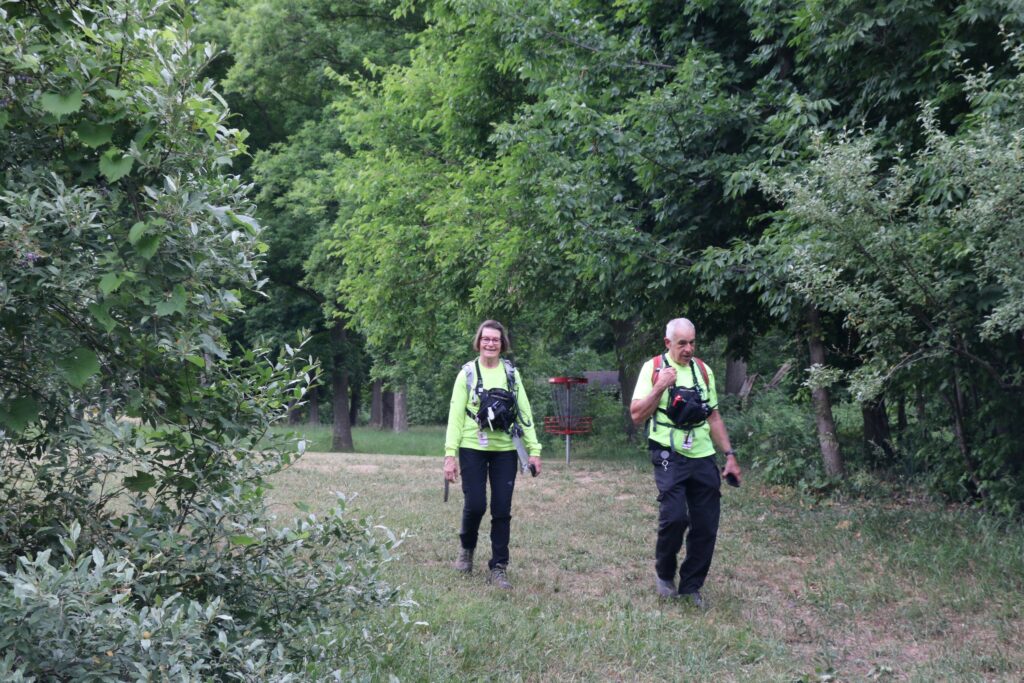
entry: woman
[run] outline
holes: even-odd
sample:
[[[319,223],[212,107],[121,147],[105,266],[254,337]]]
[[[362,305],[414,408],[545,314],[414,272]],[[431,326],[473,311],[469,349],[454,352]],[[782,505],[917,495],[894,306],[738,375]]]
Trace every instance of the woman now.
[[[505,590],[513,588],[507,577],[512,496],[518,467],[518,457],[508,430],[509,421],[502,399],[506,399],[529,455],[529,463],[539,475],[541,446],[537,439],[530,407],[519,373],[501,354],[511,350],[504,326],[493,320],[486,320],[478,328],[472,345],[480,357],[464,365],[453,386],[445,443],[444,476],[446,481],[455,482],[461,472],[465,503],[463,508],[460,554],[453,566],[457,571],[471,573],[479,527],[487,506],[486,481],[491,480],[491,537],[492,556],[489,562],[489,582]]]

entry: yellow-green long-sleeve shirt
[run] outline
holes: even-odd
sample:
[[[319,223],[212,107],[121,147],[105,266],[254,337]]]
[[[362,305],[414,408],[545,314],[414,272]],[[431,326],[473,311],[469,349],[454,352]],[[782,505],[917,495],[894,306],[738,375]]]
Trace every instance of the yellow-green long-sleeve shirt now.
[[[476,380],[474,376],[474,391],[468,391],[466,373],[460,369],[453,386],[445,442],[445,456],[456,456],[460,447],[470,448],[483,451],[502,451],[515,450],[511,438],[506,432],[494,430],[483,430],[487,440],[487,445],[480,444],[478,423],[466,414],[466,409],[476,415],[479,400],[475,392]],[[517,423],[523,428],[523,442],[530,456],[540,457],[541,445],[537,439],[532,412],[519,371],[515,368],[515,391],[519,412]],[[504,363],[500,361],[495,368],[485,367],[482,362],[478,362],[484,388],[508,388]]]

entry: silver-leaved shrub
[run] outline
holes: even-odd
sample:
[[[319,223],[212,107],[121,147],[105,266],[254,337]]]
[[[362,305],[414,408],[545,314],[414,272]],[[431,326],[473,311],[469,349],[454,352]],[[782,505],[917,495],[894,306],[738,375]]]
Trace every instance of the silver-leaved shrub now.
[[[400,539],[344,512],[344,500],[323,519],[310,514],[282,525],[267,512],[266,479],[298,457],[296,446],[272,438],[268,427],[305,394],[317,368],[301,358],[301,342],[275,355],[257,348],[230,352],[223,331],[239,310],[242,290],[259,290],[260,232],[244,181],[231,173],[232,159],[245,152],[245,133],[232,127],[226,105],[203,74],[215,52],[193,41],[193,3],[158,0],[117,0],[101,3],[0,3],[0,279],[0,642],[0,680],[271,680],[376,677],[405,635],[401,601],[379,574]]]

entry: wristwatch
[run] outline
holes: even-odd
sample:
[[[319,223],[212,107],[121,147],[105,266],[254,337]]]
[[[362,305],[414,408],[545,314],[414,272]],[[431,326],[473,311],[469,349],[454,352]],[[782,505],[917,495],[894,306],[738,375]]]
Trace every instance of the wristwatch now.
[[[731,455],[735,457],[735,450],[731,449],[729,449],[724,452],[725,457],[726,456],[730,456]]]

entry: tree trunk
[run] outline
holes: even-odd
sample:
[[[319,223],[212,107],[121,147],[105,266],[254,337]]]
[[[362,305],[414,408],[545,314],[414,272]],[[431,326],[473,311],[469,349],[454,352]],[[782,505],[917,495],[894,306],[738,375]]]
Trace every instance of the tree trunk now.
[[[967,438],[966,429],[966,417],[965,402],[956,371],[952,369],[951,374],[953,391],[942,392],[944,397],[951,409],[953,420],[953,427],[958,446],[970,481],[975,493],[985,496],[977,475],[976,467]]]
[[[747,377],[747,363],[745,359],[739,358],[726,357],[726,365],[725,388],[726,394],[734,396],[740,396],[742,390]]]
[[[361,406],[362,397],[361,388],[358,383],[351,386],[351,403],[349,411],[350,423],[353,427],[358,425],[358,417]]]
[[[297,425],[301,423],[302,419],[302,411],[301,406],[297,405],[300,401],[297,400],[290,402],[288,413],[288,425]]]
[[[370,426],[376,429],[384,429],[384,420],[383,381],[379,379],[372,382],[372,388]]]
[[[384,391],[382,394],[382,429],[391,428],[393,427],[394,419],[394,407],[395,403],[394,398],[394,393],[390,391]]]
[[[348,372],[344,365],[342,351],[346,337],[346,331],[341,323],[336,323],[331,332],[331,340],[334,347],[334,367],[332,373],[332,388],[333,392],[332,403],[333,420],[332,433],[332,450],[336,452],[354,452],[354,447],[352,438],[351,423],[349,417],[349,377]]]
[[[620,400],[623,410],[623,421],[625,433],[629,442],[633,442],[637,435],[637,428],[634,424],[630,415],[630,405],[637,380],[637,369],[628,366],[627,350],[636,326],[636,318],[628,320],[611,322],[613,332],[620,393]]]
[[[397,389],[394,393],[393,428],[394,432],[404,432],[408,430],[407,401],[407,387],[403,386]]]
[[[307,393],[308,403],[308,424],[311,426],[319,426],[320,422],[319,405],[319,388],[316,386],[312,386]]]
[[[874,454],[873,446],[880,448],[884,452],[886,460],[895,460],[895,453],[892,447],[892,436],[884,398],[877,401],[862,403],[861,408],[863,424],[863,432],[865,444],[865,449],[869,458],[873,458]]]
[[[814,406],[817,432],[825,469],[827,476],[844,476],[844,463],[837,437],[829,390],[823,386],[812,390],[812,401]],[[816,308],[812,306],[807,310],[809,328],[808,341],[811,364],[825,366],[825,349],[822,339],[820,316]]]
[[[906,407],[906,398],[905,394],[901,393],[898,400],[897,407],[897,432],[902,435],[906,432],[908,425],[908,419]]]
[[[785,361],[768,382],[765,388],[768,389],[773,389],[778,386],[792,368],[792,363],[789,361]]]

